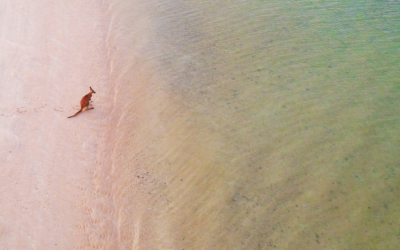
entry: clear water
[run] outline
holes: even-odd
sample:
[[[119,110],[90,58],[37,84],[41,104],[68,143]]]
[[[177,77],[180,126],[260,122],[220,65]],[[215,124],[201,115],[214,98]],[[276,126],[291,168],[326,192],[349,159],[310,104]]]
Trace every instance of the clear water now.
[[[399,171],[399,108],[400,5],[398,1],[241,1],[232,2],[219,1],[153,1],[148,3],[151,27],[148,31],[151,35],[142,51],[143,60],[152,71],[147,85],[152,93],[163,98],[162,102],[148,99],[152,135],[153,140],[141,146],[143,170],[137,162],[134,178],[140,170],[149,181],[142,192],[149,207],[141,214],[141,224],[152,236],[139,244],[158,246],[153,249],[396,249],[400,235],[398,211]],[[128,153],[132,150],[128,144],[122,148]]]

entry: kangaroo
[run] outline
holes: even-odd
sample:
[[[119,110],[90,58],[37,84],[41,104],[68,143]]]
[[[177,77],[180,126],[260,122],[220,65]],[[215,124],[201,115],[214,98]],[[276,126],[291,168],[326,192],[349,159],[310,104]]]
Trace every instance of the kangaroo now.
[[[89,107],[90,101],[91,101],[92,93],[96,93],[90,86],[90,92],[84,96],[82,98],[80,102],[81,108],[78,112],[73,115],[68,117],[69,118],[75,117],[77,115],[86,107],[87,111],[89,109],[94,109],[94,107]]]

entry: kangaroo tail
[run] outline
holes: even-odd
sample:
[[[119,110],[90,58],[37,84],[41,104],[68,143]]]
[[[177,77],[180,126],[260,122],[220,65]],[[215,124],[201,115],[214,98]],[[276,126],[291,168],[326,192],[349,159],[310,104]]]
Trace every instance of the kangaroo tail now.
[[[82,109],[80,110],[76,113],[74,115],[67,117],[70,118],[75,117],[77,115],[82,111]]]

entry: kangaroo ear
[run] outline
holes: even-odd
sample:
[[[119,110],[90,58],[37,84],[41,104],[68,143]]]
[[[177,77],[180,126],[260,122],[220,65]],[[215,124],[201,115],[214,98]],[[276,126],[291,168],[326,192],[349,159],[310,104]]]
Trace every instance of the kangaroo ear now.
[[[97,93],[91,88],[90,86],[90,90],[94,93]]]

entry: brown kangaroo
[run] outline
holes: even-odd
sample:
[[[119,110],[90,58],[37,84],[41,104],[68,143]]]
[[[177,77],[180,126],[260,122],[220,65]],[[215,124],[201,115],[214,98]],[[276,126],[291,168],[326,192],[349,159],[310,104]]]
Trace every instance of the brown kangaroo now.
[[[87,111],[89,109],[93,109],[93,107],[89,107],[90,101],[91,101],[92,93],[96,93],[90,86],[90,92],[84,96],[82,98],[80,102],[81,108],[78,112],[73,115],[68,117],[69,118],[75,117],[77,115],[86,107]]]

